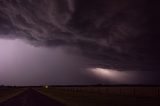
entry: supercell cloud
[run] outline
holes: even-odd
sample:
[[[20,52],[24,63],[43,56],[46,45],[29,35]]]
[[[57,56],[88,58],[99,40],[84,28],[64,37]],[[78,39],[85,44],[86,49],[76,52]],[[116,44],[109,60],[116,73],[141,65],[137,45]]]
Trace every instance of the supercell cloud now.
[[[99,67],[127,71],[127,70],[136,71],[157,71],[160,69],[159,64],[159,48],[159,38],[158,40],[159,30],[158,28],[159,24],[159,11],[158,2],[149,2],[149,0],[0,0],[0,37],[3,39],[22,39],[26,41],[32,45],[40,47],[40,46],[47,47],[69,47],[69,51],[76,48],[76,52],[74,53],[90,60],[87,67],[90,68],[95,68]]]

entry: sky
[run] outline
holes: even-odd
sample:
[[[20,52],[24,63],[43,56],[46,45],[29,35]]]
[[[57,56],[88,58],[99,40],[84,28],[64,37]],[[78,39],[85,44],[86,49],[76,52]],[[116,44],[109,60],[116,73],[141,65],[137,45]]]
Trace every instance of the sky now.
[[[148,0],[92,0],[93,1],[87,0],[0,0],[0,85],[46,85],[44,84],[53,85],[63,85],[96,84],[160,84],[160,60],[159,25],[159,13],[160,9],[157,2],[152,2]]]

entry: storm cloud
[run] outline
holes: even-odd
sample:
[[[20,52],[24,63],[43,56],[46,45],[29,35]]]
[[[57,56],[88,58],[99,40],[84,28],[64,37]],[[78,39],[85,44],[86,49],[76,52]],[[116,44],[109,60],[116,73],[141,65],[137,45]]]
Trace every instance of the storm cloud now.
[[[82,0],[0,0],[0,34],[1,38],[15,39],[18,38],[26,40],[29,43],[35,46],[57,47],[62,46],[66,46],[70,48],[77,49],[83,57],[89,58],[90,62],[88,63],[88,67],[100,67],[128,71],[126,70],[151,71],[157,71],[160,69],[159,64],[159,52],[159,41],[158,37],[159,33],[159,11],[158,2],[149,2],[149,0]]]

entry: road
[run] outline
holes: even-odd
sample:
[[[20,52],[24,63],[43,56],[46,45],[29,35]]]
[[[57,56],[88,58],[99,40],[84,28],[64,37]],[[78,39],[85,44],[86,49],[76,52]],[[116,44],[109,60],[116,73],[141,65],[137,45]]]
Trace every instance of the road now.
[[[46,96],[32,89],[29,89],[25,91],[24,92],[12,98],[11,98],[4,102],[0,104],[0,106],[66,106],[61,103]]]

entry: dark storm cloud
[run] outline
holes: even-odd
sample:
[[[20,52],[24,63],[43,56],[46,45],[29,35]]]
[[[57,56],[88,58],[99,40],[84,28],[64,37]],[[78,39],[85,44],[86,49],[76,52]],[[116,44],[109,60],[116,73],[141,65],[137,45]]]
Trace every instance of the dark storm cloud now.
[[[159,70],[159,42],[158,37],[159,33],[158,28],[158,16],[159,8],[156,6],[157,2],[152,3],[147,0],[84,0],[0,0],[0,31],[1,37],[10,38],[20,38],[27,39],[32,44],[36,45],[55,46],[59,46],[64,45],[78,48],[84,56],[88,57],[96,62],[91,62],[90,65],[96,67],[113,68],[121,70]]]

